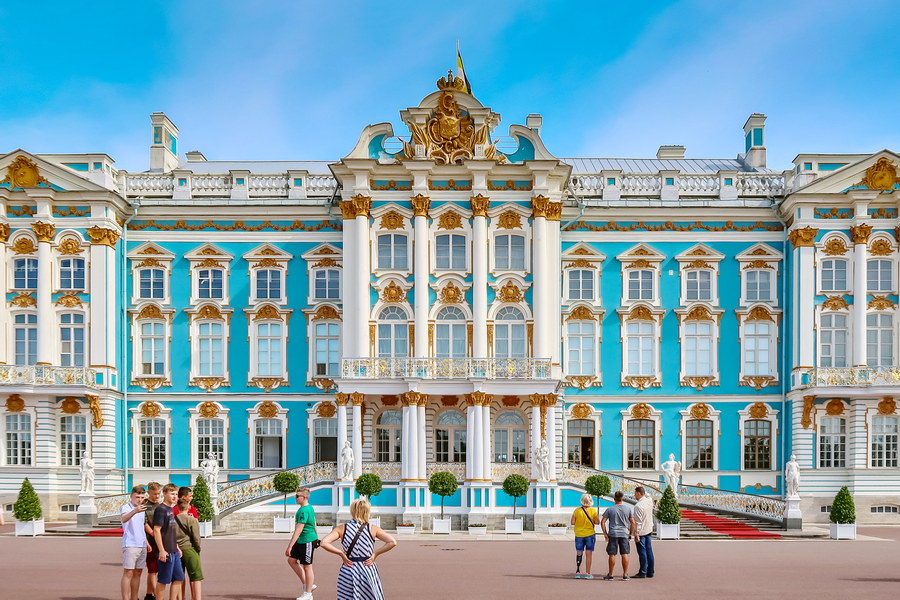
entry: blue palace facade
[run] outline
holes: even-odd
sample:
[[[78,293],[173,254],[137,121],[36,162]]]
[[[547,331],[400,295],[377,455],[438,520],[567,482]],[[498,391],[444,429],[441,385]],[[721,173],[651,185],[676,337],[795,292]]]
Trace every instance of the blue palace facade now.
[[[193,483],[208,453],[218,459],[220,487],[242,489],[232,520],[269,511],[261,480],[282,469],[300,469],[314,489],[313,502],[321,513],[338,512],[350,496],[347,484],[366,471],[380,474],[386,489],[373,499],[379,515],[427,524],[440,500],[427,492],[427,479],[434,471],[451,471],[462,485],[445,506],[456,517],[484,522],[510,513],[513,501],[499,487],[506,475],[519,472],[534,483],[519,512],[554,521],[575,506],[585,477],[599,471],[660,484],[660,464],[672,454],[682,463],[684,492],[781,499],[784,466],[793,453],[800,466],[803,519],[823,522],[833,495],[844,484],[854,493],[860,522],[894,522],[900,517],[898,305],[898,155],[886,149],[869,154],[799,154],[786,171],[766,166],[765,114],[752,114],[735,137],[737,158],[688,159],[682,146],[662,146],[653,158],[557,158],[542,143],[540,114],[501,132],[500,117],[449,76],[416,106],[399,111],[407,131],[395,132],[389,123],[366,126],[352,150],[340,161],[209,161],[197,150],[178,155],[179,130],[163,112],[151,115],[149,171],[119,171],[108,154],[34,154],[22,148],[0,156],[0,336],[0,501],[8,511],[24,476],[33,481],[50,518],[64,518],[79,503],[79,463],[85,451],[95,459],[97,496],[112,495],[149,480]],[[544,443],[550,451],[549,476],[540,479],[533,458]],[[353,450],[352,474],[336,467],[345,445]]]

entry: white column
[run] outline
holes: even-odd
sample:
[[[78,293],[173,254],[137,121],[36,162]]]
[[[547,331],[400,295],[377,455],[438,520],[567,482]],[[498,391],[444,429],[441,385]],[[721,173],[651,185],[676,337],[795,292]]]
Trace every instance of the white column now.
[[[852,333],[852,347],[850,364],[854,366],[863,367],[867,365],[866,325],[867,297],[867,243],[871,227],[867,225],[851,226],[851,233],[854,244],[853,269],[853,303],[851,313],[852,324],[850,328]]]
[[[342,237],[343,245],[342,293],[343,297],[342,318],[342,325],[344,329],[342,337],[342,358],[355,358],[362,355],[357,354],[358,342],[351,333],[358,330],[357,321],[362,310],[358,305],[358,295],[356,288],[360,282],[357,275],[361,267],[357,264],[356,239],[356,220],[348,210],[352,209],[352,201],[341,201],[341,208],[344,213]]]
[[[813,260],[815,250],[811,243],[797,248],[797,265],[799,280],[799,303],[797,308],[799,335],[798,340],[799,350],[797,366],[801,368],[811,368],[815,366],[813,340],[810,334],[813,330],[814,325],[815,283],[815,278]]]
[[[481,407],[481,422],[482,442],[481,440],[482,462],[482,479],[489,481],[493,481],[492,474],[491,430],[491,408],[492,396],[487,394]]]
[[[369,234],[369,211],[371,204],[371,200],[366,198],[364,205],[359,206],[356,218],[356,225],[354,250],[356,255],[355,264],[357,271],[351,275],[357,278],[354,288],[356,296],[356,306],[358,313],[351,335],[355,336],[357,343],[357,356],[366,357],[370,354],[368,323],[371,310],[369,295],[370,289],[370,258],[368,238]]]
[[[428,255],[429,236],[428,231],[428,209],[431,201],[425,196],[419,195],[412,198],[411,202],[414,212],[414,318],[415,324],[414,357],[428,357],[429,272]]]
[[[352,447],[354,455],[354,479],[358,478],[362,472],[362,429],[363,427],[361,406],[364,400],[364,394],[357,392],[350,394],[350,399],[353,405],[352,412],[353,421],[352,438]]]
[[[10,235],[10,226],[6,223],[0,223],[0,265],[4,265],[0,269],[0,290],[4,293],[9,289],[9,285],[7,281],[8,274],[7,261],[7,249],[6,244]],[[14,349],[9,347],[9,344],[3,344],[0,348],[0,364],[13,363],[14,359],[13,353]],[[9,316],[8,310],[4,307],[0,312],[0,332],[7,332]],[[0,200],[0,214],[6,216],[6,206],[4,202]]]
[[[427,479],[427,468],[426,421],[425,401],[428,397],[423,395],[418,406],[416,408],[418,415],[417,424],[418,426],[417,435],[418,449],[417,447],[418,469],[418,479],[424,480]]]
[[[551,358],[549,325],[551,320],[559,317],[550,314],[550,307],[547,296],[550,292],[551,280],[547,250],[548,239],[547,230],[547,221],[544,215],[546,208],[541,209],[543,204],[548,204],[545,198],[537,197],[532,200],[533,213],[532,236],[532,266],[533,278],[532,291],[534,324],[533,357],[538,358]]]
[[[37,355],[36,360],[38,365],[49,365],[58,364],[58,358],[56,354],[56,347],[55,322],[52,302],[51,275],[53,267],[50,244],[55,233],[55,225],[38,221],[31,226],[38,239],[38,273],[37,304]]]
[[[470,200],[473,216],[472,266],[473,278],[473,358],[483,358],[488,356],[487,321],[488,305],[487,301],[488,279],[488,242],[486,218],[490,200],[479,194]]]
[[[116,331],[117,316],[116,311],[118,296],[115,247],[120,235],[114,230],[107,228],[93,227],[88,230],[91,241],[88,264],[90,276],[89,333],[89,366],[103,369],[112,367],[117,364],[118,337]],[[112,382],[104,380],[105,385],[110,386]]]
[[[551,395],[554,404],[547,408],[547,420],[546,424],[547,430],[546,432],[547,444],[550,451],[550,481],[557,481],[557,410],[558,406],[555,396]]]
[[[337,479],[343,479],[342,463],[341,458],[344,446],[347,441],[347,406],[349,399],[349,394],[343,393],[335,393],[335,399],[337,406],[337,456],[338,460],[337,475]]]
[[[471,395],[466,394],[466,401],[467,405],[466,414],[467,419],[466,442],[466,472],[465,476],[466,480],[471,480],[479,478],[478,474],[482,465],[482,460],[480,454],[481,445],[480,418],[479,406],[475,405]]]
[[[411,456],[410,443],[410,427],[411,423],[410,414],[410,409],[405,400],[401,410],[402,419],[401,430],[401,480],[407,480],[411,479],[410,472],[410,460]]]
[[[530,444],[531,480],[538,480],[538,472],[535,459],[537,453],[537,449],[540,443],[540,418],[541,404],[543,401],[543,394],[532,394],[530,398],[531,402],[531,433],[529,443]]]
[[[548,276],[546,281],[545,292],[549,318],[546,323],[536,322],[535,327],[546,328],[548,356],[551,360],[552,370],[555,371],[554,377],[561,377],[561,320],[559,316],[561,309],[561,247],[560,218],[562,207],[561,203],[550,203],[547,221],[547,244],[545,251],[548,264]]]

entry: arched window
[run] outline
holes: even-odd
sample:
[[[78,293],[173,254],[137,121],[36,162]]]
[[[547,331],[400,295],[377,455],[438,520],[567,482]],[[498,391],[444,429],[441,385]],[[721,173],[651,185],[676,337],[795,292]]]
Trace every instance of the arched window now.
[[[592,467],[594,466],[595,424],[593,420],[585,419],[575,419],[567,422],[567,461],[574,464]]]
[[[435,357],[440,358],[465,358],[467,337],[466,331],[465,316],[458,307],[444,307],[437,315],[436,332],[436,342]]]
[[[85,367],[85,338],[84,315],[80,313],[65,313],[60,315],[60,365],[66,367]]]
[[[898,467],[898,431],[898,417],[892,416],[877,415],[872,418],[871,451],[871,467]]]
[[[140,453],[139,464],[140,468],[166,468],[167,445],[166,421],[162,419],[151,419],[139,419],[139,449]]]
[[[706,419],[692,419],[685,422],[685,445],[684,466],[688,469],[714,469],[714,430],[713,421]]]
[[[838,416],[825,416],[818,419],[819,468],[844,468],[846,464],[846,418]]]
[[[436,420],[435,433],[435,458],[437,462],[466,462],[466,419],[459,411],[449,410],[441,413]]]
[[[87,421],[86,417],[78,415],[65,415],[60,418],[60,464],[63,466],[76,466],[80,465],[81,458],[87,447]]]
[[[744,462],[743,469],[748,470],[770,470],[772,463],[772,423],[768,420],[751,419],[744,422]]]
[[[225,466],[224,460],[225,456],[225,423],[223,419],[216,419],[210,418],[197,420],[197,455],[201,461],[206,458],[209,453],[213,454],[221,467]]]
[[[376,422],[375,435],[375,460],[378,462],[401,462],[401,446],[402,416],[400,411],[394,410],[386,410],[380,414]]]
[[[495,340],[494,357],[499,358],[521,358],[526,356],[526,327],[522,312],[516,308],[507,306],[500,309],[495,318]]]
[[[655,421],[648,419],[632,419],[627,421],[626,429],[627,437],[627,469],[655,469],[657,460],[655,454],[656,448]]]
[[[502,462],[521,463],[526,461],[526,436],[525,421],[519,413],[512,411],[506,411],[499,414],[495,421],[494,434],[494,462]]]
[[[337,418],[318,418],[313,421],[314,443],[314,458],[315,462],[327,461],[332,462],[337,460]]]
[[[378,341],[378,358],[406,358],[409,354],[409,348],[407,314],[400,308],[395,306],[388,306],[381,311],[378,318],[379,322],[377,327]]]
[[[33,453],[32,436],[32,418],[30,414],[23,412],[9,414],[5,415],[5,442],[6,450],[5,465],[31,465]]]
[[[254,420],[255,445],[254,460],[254,468],[270,468],[274,469],[283,468],[283,424],[281,419],[260,418]]]

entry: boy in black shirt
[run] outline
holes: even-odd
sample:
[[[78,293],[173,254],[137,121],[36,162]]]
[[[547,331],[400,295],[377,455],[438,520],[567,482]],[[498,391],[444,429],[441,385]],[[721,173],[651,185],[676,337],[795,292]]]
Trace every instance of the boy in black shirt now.
[[[176,541],[176,524],[173,509],[177,501],[177,486],[170,483],[163,486],[163,502],[155,508],[153,519],[153,525],[154,539],[159,550],[156,598],[161,600],[165,595],[166,586],[175,581],[184,581],[184,575],[181,560],[181,552]],[[180,600],[181,586],[173,586],[170,600]]]

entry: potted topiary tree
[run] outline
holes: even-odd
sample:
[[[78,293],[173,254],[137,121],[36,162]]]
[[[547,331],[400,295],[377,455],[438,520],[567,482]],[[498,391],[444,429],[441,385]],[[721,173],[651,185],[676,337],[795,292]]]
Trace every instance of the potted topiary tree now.
[[[587,478],[585,482],[585,492],[596,498],[595,504],[599,512],[600,509],[600,498],[609,496],[611,492],[611,482],[608,476],[602,475],[592,475]],[[595,525],[595,532],[602,533],[602,529],[599,525]]]
[[[502,488],[504,492],[513,498],[513,518],[505,518],[505,533],[523,533],[524,527],[522,518],[516,518],[517,499],[527,494],[529,486],[528,480],[521,475],[515,474],[511,474],[503,480]]]
[[[441,515],[439,519],[433,519],[432,525],[433,533],[437,534],[442,533],[451,534],[451,517],[444,518],[444,498],[454,495],[458,489],[458,482],[456,478],[452,473],[445,471],[441,471],[433,474],[429,479],[428,486],[431,493],[441,496]]]
[[[42,518],[42,510],[40,500],[28,478],[24,478],[17,500],[14,504],[13,511],[14,516],[17,520],[15,530],[15,536],[34,536],[44,534],[44,521]]]
[[[667,486],[659,502],[656,510],[657,528],[657,539],[680,539],[680,526],[681,514],[679,505],[672,489]]]
[[[359,496],[366,497],[371,502],[371,498],[378,495],[383,490],[383,483],[380,477],[374,473],[363,473],[356,481],[355,486],[355,490]],[[370,521],[373,525],[380,526],[381,521],[380,517],[371,516]]]
[[[847,486],[843,486],[836,495],[832,503],[830,514],[830,535],[831,539],[856,539],[856,527],[855,504]]]
[[[300,484],[300,478],[295,473],[288,471],[284,471],[275,475],[273,479],[273,488],[284,495],[284,502],[283,517],[274,517],[274,532],[292,532],[294,528],[294,519],[286,517],[286,504],[288,494],[295,493]]]
[[[197,476],[193,490],[193,497],[192,504],[197,510],[199,518],[200,531],[201,537],[211,537],[213,533],[213,521],[215,514],[214,508],[212,504],[207,484],[205,480],[202,476]]]

